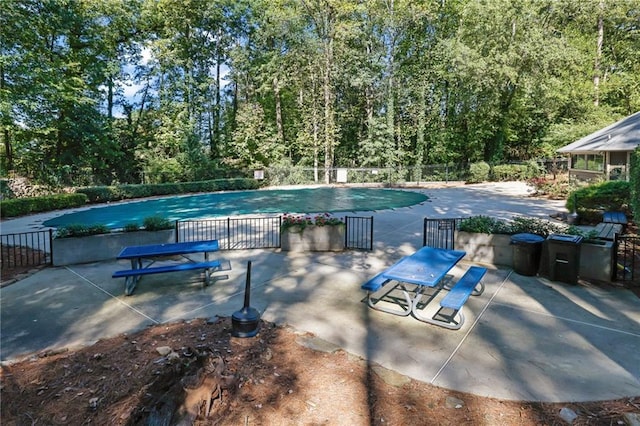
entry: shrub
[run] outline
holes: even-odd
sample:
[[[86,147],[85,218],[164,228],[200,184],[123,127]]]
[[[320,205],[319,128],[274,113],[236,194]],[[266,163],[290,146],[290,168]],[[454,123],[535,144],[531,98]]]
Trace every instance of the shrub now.
[[[260,183],[254,179],[238,178],[236,179],[222,179],[193,182],[185,182],[154,184],[131,184],[112,186],[84,187],[76,190],[77,193],[86,194],[90,203],[95,203],[162,195],[168,195],[201,192],[211,192],[225,190],[236,190],[259,189]]]
[[[633,151],[631,156],[630,173],[630,182],[631,186],[630,203],[631,210],[633,214],[636,218],[640,218],[640,146]]]
[[[132,222],[133,223],[128,223],[123,227],[123,231],[126,232],[135,232],[140,230],[140,226],[138,223]]]
[[[509,234],[509,229],[506,222],[488,216],[478,215],[480,216],[475,216],[462,220],[458,228],[461,231],[476,233],[495,234]]]
[[[23,198],[19,198],[4,200],[0,202],[0,212],[2,217],[12,217],[34,213],[82,206],[87,203],[87,196],[83,194],[57,194],[55,195]]]
[[[143,223],[144,229],[148,231],[155,231],[168,229],[172,229],[174,226],[173,222],[163,217],[159,216],[151,216],[144,218]]]
[[[556,200],[565,199],[569,196],[571,187],[568,181],[563,181],[556,179],[550,179],[543,177],[534,177],[527,181],[535,190],[535,195],[544,195]]]
[[[518,181],[526,179],[528,170],[526,165],[514,165],[506,164],[504,165],[498,165],[494,166],[491,172],[492,180],[497,181]]]
[[[568,227],[564,225],[559,225],[543,219],[536,218],[514,217],[512,222],[509,224],[510,234],[527,233],[535,234],[547,238],[550,234],[559,233],[565,233]]]
[[[514,217],[512,221],[502,220],[480,215],[472,217],[462,220],[458,228],[460,231],[469,232],[491,234],[504,234],[511,235],[521,233],[529,233],[539,235],[546,238],[549,235],[555,233],[565,233],[568,228],[564,225],[558,225],[543,219],[536,218]]]
[[[601,221],[603,211],[621,211],[629,213],[631,199],[630,194],[632,190],[631,183],[624,181],[605,181],[580,188],[572,192],[569,196],[566,203],[566,208],[570,211],[576,211],[581,219],[589,223],[596,223]]]
[[[469,175],[467,179],[467,183],[480,183],[489,180],[490,168],[489,164],[485,162],[477,162],[479,163],[474,163],[470,165],[469,171]]]
[[[106,226],[101,224],[88,225],[80,224],[70,224],[57,229],[56,232],[55,238],[64,238],[79,237],[102,234],[106,234],[110,233],[110,229]]]

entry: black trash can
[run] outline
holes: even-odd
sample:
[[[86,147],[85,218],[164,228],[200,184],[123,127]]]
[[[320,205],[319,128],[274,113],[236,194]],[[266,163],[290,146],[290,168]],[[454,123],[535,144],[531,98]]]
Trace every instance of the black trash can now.
[[[511,240],[511,245],[513,245],[513,267],[515,272],[521,275],[530,276],[535,276],[538,271],[541,256],[542,244],[544,242],[544,238],[538,235],[526,233],[512,235]]]
[[[581,244],[583,237],[574,235],[556,234],[552,234],[547,238],[548,254],[549,278],[553,281],[559,281],[572,284],[578,283],[580,252]]]

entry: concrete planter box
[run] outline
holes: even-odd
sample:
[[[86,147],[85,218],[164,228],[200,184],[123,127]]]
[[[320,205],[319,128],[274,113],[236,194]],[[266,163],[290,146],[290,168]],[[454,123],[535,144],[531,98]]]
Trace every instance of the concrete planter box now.
[[[613,266],[613,241],[603,241],[601,242],[582,242],[580,250],[580,254],[579,277],[583,279],[592,279],[609,282],[611,281]]]
[[[303,228],[295,226],[286,229],[281,232],[281,247],[283,251],[293,251],[297,252],[306,251],[344,251],[345,229],[345,224],[340,225],[331,225],[323,226],[309,225]]]
[[[510,243],[511,239],[511,235],[495,234],[473,233],[460,231],[456,231],[455,236],[455,249],[464,251],[467,253],[464,260],[474,262],[491,264],[512,267],[513,263],[513,249]]]
[[[127,246],[171,243],[175,242],[175,229],[152,231],[121,232],[81,237],[53,239],[52,244],[52,261],[54,266],[58,266],[85,263],[115,259],[122,249]]]

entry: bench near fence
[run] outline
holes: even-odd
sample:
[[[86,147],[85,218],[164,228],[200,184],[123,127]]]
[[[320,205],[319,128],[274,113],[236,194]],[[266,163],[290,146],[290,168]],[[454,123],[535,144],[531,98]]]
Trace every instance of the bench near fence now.
[[[227,275],[212,277],[212,273],[224,269],[231,269],[229,264],[220,260],[209,261],[209,253],[219,251],[219,245],[217,240],[202,241],[125,247],[118,256],[118,259],[128,259],[131,263],[131,269],[115,271],[111,278],[125,278],[125,295],[131,295],[140,279],[145,275],[194,270],[205,270],[204,286],[209,285],[212,280],[228,279]],[[180,256],[186,262],[175,264],[151,267],[158,259]],[[190,254],[199,254],[204,254],[204,261],[194,261],[185,255]],[[148,264],[144,265],[145,260]]]

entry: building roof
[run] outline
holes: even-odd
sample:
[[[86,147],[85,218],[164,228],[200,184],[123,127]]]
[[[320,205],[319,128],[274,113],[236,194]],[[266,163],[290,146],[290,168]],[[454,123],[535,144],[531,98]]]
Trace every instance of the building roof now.
[[[596,152],[611,151],[633,151],[636,147],[640,145],[640,111],[613,124],[595,132],[557,150],[557,152],[564,153]]]

